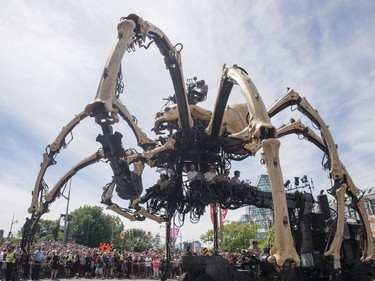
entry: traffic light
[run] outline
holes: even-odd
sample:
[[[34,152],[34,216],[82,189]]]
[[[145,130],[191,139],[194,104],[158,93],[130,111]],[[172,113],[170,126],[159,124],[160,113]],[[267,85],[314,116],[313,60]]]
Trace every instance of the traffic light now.
[[[149,231],[147,232],[147,236],[150,240],[152,238],[152,234],[151,231]]]
[[[123,240],[124,240],[125,236],[125,232],[123,230],[120,234],[120,239]]]

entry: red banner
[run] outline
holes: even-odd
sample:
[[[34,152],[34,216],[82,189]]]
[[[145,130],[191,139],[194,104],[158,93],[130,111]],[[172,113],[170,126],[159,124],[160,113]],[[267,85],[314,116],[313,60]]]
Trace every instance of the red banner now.
[[[225,219],[229,209],[221,209],[222,220],[224,220]]]
[[[170,231],[170,239],[174,241],[176,240],[179,234],[179,228],[171,228]]]
[[[224,209],[220,208],[221,212],[221,220],[224,221],[228,212],[228,209]],[[210,204],[210,213],[211,221],[213,224],[214,219],[213,221],[213,206],[214,205]],[[216,207],[217,209],[217,206]]]

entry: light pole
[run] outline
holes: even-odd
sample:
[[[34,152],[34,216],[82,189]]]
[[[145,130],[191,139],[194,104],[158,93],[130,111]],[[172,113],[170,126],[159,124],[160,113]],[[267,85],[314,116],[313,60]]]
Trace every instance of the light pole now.
[[[88,241],[90,226],[90,221],[87,221],[87,225],[86,240],[86,246],[88,246]]]
[[[110,243],[113,244],[113,225],[111,222],[111,236]]]
[[[179,235],[180,239],[180,257],[182,254],[183,247],[183,243],[182,240],[183,242],[182,233],[182,229],[180,228],[179,232],[180,230],[180,237]]]
[[[69,191],[68,192],[68,197],[62,196],[67,199],[66,214],[65,212],[64,228],[63,245],[65,246],[68,241],[67,242],[68,230],[68,216],[70,199],[71,183],[72,179],[70,179]]]
[[[8,234],[8,238],[11,238],[12,234],[12,228],[15,223],[18,223],[18,220],[14,220],[14,214],[15,216],[14,212],[13,215],[11,223],[10,230]]]

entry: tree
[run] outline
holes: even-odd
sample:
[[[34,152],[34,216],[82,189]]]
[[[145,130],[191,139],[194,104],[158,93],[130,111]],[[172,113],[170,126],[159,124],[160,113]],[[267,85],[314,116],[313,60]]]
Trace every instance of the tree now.
[[[48,220],[40,219],[35,233],[35,240],[37,241],[58,240],[59,234],[58,236],[59,228],[59,220]]]
[[[200,239],[205,243],[213,242],[214,238],[214,233],[212,229],[209,230],[205,233],[200,236]]]
[[[123,245],[125,249],[125,250],[130,251],[141,252],[149,249],[152,248],[152,238],[148,238],[145,231],[141,229],[136,228],[134,229],[130,229],[125,231],[125,238],[123,241]]]
[[[119,239],[121,231],[123,230],[124,226],[119,217],[115,216],[108,215],[103,213],[102,207],[98,206],[89,206],[85,205],[84,207],[81,207],[71,213],[72,221],[71,219],[73,229],[72,234],[72,238],[76,243],[84,245],[91,247],[98,247],[100,243],[113,243],[115,247],[119,247],[121,243],[120,239]]]
[[[152,247],[152,248],[156,250],[160,250],[165,248],[165,243],[162,242],[161,237],[159,233],[157,233],[154,238],[151,239]]]
[[[272,227],[268,229],[267,230],[267,236],[262,239],[261,240],[259,245],[261,249],[267,248],[272,246],[274,244],[275,234],[275,229],[276,228]]]
[[[240,249],[247,249],[250,245],[250,240],[256,238],[257,224],[241,224],[238,222],[228,222],[227,220],[223,230],[223,243],[222,247],[223,251],[228,252],[232,252],[239,248]],[[213,241],[213,230],[209,230],[204,234],[199,237],[205,243]]]

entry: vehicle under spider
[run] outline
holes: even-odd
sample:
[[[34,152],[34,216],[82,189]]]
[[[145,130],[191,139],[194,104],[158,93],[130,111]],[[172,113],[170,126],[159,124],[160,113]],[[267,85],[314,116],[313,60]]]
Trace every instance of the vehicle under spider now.
[[[374,265],[373,239],[360,191],[355,185],[339,158],[336,146],[327,126],[314,108],[293,89],[288,89],[287,93],[267,110],[258,91],[245,70],[239,66],[223,67],[218,93],[213,111],[206,110],[198,105],[206,99],[208,87],[203,80],[192,79],[185,83],[181,61],[182,44],[173,45],[162,31],[157,27],[134,14],[130,14],[119,21],[117,40],[104,68],[95,99],[68,123],[53,142],[47,146],[33,192],[32,203],[28,210],[32,214],[24,226],[21,247],[24,252],[28,253],[38,221],[60,194],[64,185],[80,170],[104,158],[109,163],[113,172],[112,181],[105,186],[101,201],[109,209],[132,221],[150,219],[160,223],[165,222],[169,229],[173,217],[177,215],[182,221],[187,213],[192,221],[197,221],[203,214],[207,205],[212,204],[231,209],[249,205],[274,209],[275,243],[269,251],[266,260],[277,272],[288,272],[282,278],[290,281],[290,268],[302,268],[307,265],[301,259],[301,249],[295,249],[295,228],[299,225],[290,225],[290,202],[296,204],[298,196],[285,193],[279,157],[280,137],[293,133],[302,136],[322,150],[327,160],[325,165],[334,184],[329,191],[337,200],[337,214],[334,220],[334,231],[320,255],[328,262],[329,276],[332,280],[341,280],[344,267],[357,264],[360,258],[363,265]],[[138,126],[133,116],[119,98],[124,86],[121,80],[121,61],[126,51],[135,51],[137,47],[149,47],[153,42],[160,51],[173,84],[174,92],[168,99],[168,105],[156,115],[153,131],[160,136],[157,140],[150,139]],[[43,178],[49,166],[56,164],[55,158],[67,145],[65,138],[85,117],[92,117],[101,128],[101,133],[96,140],[102,145],[99,150],[75,165],[50,190]],[[250,185],[234,186],[220,177],[213,183],[208,183],[202,175],[208,170],[209,165],[215,165],[220,176],[229,167],[232,161],[241,161],[250,156],[254,156],[261,149],[262,161],[268,172],[272,193],[265,193]],[[360,256],[348,265],[342,257],[344,236],[346,227],[345,216],[345,201],[351,199],[352,207],[359,213],[362,245],[355,253],[360,252]],[[298,120],[277,129],[271,123],[271,117],[289,106],[294,106],[315,124],[320,132],[320,137]],[[144,165],[167,173],[168,179],[163,185],[157,184],[143,192],[142,177]],[[123,147],[123,135],[119,132],[113,132],[113,126],[121,120],[125,120],[134,133],[142,152]],[[233,86],[239,86],[245,103],[227,105]],[[201,175],[189,184],[186,175],[192,162],[199,167]],[[213,280],[202,268],[197,275],[186,276],[186,280]],[[114,190],[123,200],[129,200],[130,204],[127,209],[112,201]],[[248,276],[246,280],[259,280]],[[147,45],[143,44],[148,40],[152,41]],[[170,256],[167,247],[168,261]]]

